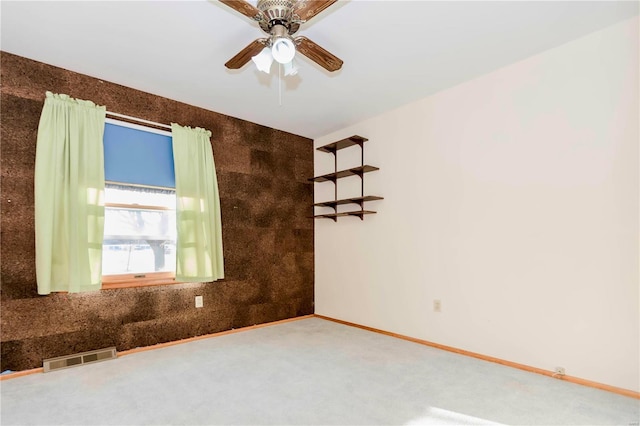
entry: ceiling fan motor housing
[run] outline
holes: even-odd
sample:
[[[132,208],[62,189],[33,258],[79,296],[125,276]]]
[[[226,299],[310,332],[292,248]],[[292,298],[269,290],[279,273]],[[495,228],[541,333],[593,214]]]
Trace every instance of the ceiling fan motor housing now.
[[[295,22],[294,11],[294,7],[297,1],[291,0],[259,0],[256,7],[261,11],[266,19],[260,21],[259,24],[262,30],[271,35],[273,26],[281,25],[285,27],[289,35],[294,34],[299,28],[299,23]]]

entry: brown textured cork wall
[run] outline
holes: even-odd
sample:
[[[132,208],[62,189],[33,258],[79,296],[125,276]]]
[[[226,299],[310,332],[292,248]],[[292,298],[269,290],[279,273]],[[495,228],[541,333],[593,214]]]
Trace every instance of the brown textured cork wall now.
[[[0,241],[1,351],[2,370],[19,370],[40,367],[43,359],[111,346],[124,350],[313,313],[313,220],[308,218],[312,212],[313,188],[306,180],[313,175],[313,149],[311,140],[17,56],[1,51],[0,157],[1,189]],[[38,295],[36,285],[33,187],[37,126],[47,90],[93,101],[111,111],[163,123],[176,122],[183,125],[203,127],[212,131],[212,143],[218,176],[222,210],[225,280],[213,283],[194,283],[100,291],[91,293]],[[193,302],[196,295],[204,295],[204,308],[196,309]]]

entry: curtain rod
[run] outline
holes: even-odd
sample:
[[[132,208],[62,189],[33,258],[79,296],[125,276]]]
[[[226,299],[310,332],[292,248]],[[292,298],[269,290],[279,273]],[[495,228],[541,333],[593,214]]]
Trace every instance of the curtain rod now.
[[[139,122],[156,126],[165,128],[169,129],[173,128],[170,125],[159,123],[143,119],[135,117],[117,113],[106,111],[106,114],[112,116],[126,119]]]

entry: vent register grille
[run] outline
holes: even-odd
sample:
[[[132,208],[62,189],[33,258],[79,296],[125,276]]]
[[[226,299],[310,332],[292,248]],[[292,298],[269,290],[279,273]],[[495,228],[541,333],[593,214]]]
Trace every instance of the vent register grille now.
[[[46,359],[43,362],[43,371],[46,372],[92,363],[114,359],[116,358],[116,348],[114,347],[107,348],[70,355]]]

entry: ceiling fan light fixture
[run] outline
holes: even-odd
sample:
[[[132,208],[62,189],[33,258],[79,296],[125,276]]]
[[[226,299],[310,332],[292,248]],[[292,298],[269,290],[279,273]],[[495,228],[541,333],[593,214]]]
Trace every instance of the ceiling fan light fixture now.
[[[287,64],[291,62],[295,56],[296,50],[294,42],[290,38],[284,37],[275,38],[272,44],[271,51],[273,58],[274,59],[281,64]]]
[[[292,76],[297,74],[299,69],[294,60],[292,60],[288,63],[284,64],[284,75],[287,76]]]
[[[259,70],[268,74],[270,73],[270,69],[274,58],[273,58],[271,50],[267,47],[264,47],[260,53],[256,55],[251,58],[254,63]]]

